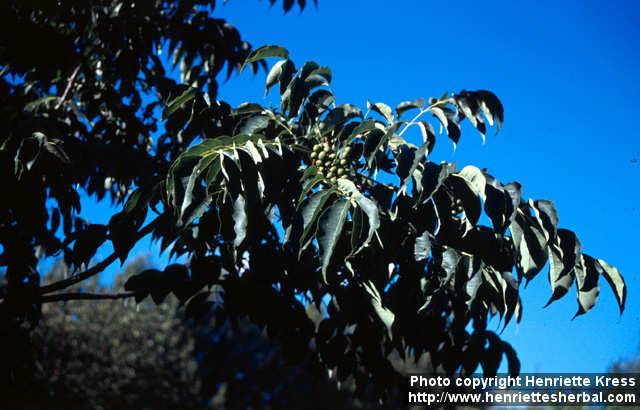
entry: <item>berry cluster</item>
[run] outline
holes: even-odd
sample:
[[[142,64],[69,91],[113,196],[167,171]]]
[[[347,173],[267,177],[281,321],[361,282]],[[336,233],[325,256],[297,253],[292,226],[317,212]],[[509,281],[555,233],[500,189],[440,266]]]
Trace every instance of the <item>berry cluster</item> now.
[[[328,143],[322,143],[314,144],[310,157],[313,163],[317,168],[319,174],[332,183],[336,182],[338,178],[342,177],[348,173],[348,160],[345,158],[338,158],[336,154]],[[346,157],[350,151],[350,147],[346,147],[343,151],[343,155]]]

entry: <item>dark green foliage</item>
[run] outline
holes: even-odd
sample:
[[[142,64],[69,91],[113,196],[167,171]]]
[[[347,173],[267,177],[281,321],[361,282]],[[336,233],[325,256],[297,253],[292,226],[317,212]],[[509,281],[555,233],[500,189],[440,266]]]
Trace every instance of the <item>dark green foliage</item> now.
[[[179,298],[188,313],[199,317],[211,310],[221,311],[233,321],[247,318],[283,345],[283,354],[293,362],[306,360],[344,385],[386,398],[411,370],[470,373],[480,367],[487,374],[495,373],[504,354],[513,373],[520,369],[512,347],[487,329],[487,321],[497,314],[504,325],[523,316],[518,287],[538,275],[548,262],[553,302],[576,284],[579,316],[595,306],[601,274],[609,282],[623,311],[627,292],[617,269],[582,252],[582,245],[574,233],[562,228],[552,202],[526,199],[517,181],[505,185],[480,168],[430,161],[439,129],[456,145],[462,140],[461,123],[466,119],[484,137],[488,127],[501,128],[505,110],[496,95],[484,89],[401,103],[394,110],[384,102],[366,103],[366,111],[353,104],[338,104],[330,88],[331,70],[311,61],[296,67],[285,48],[271,45],[252,51],[231,26],[211,17],[213,5],[206,1],[135,2],[135,8],[114,1],[92,2],[90,7],[79,7],[72,1],[62,1],[54,9],[43,2],[3,2],[0,26],[1,179],[6,189],[13,193],[0,207],[1,264],[7,268],[7,284],[0,311],[6,329],[37,320],[40,304],[69,297],[54,293],[96,274],[117,259],[123,261],[140,238],[149,234],[173,255],[187,258],[187,266],[145,271],[128,279],[124,296],[161,302],[170,292]],[[227,75],[246,66],[267,67],[264,58],[279,58],[267,74],[266,92],[279,90],[280,110],[248,102],[235,108],[216,98],[215,76],[227,65]],[[79,219],[79,188],[100,200],[108,196],[120,209],[105,227]],[[40,287],[36,260],[62,252],[77,271],[71,278]],[[99,244],[110,241],[115,252],[92,268],[81,270]],[[180,68],[180,84],[172,78],[157,49],[167,50]],[[22,35],[30,28],[52,37],[50,50]],[[292,9],[294,1],[283,1],[284,10]],[[492,226],[481,225],[483,214]]]
[[[467,118],[484,137],[487,124],[501,126],[505,113],[498,98],[488,91],[465,91],[424,102],[403,103],[396,111],[399,115],[410,109],[421,110],[411,121],[396,119],[389,105],[368,103],[366,117],[355,105],[323,105],[308,109],[316,88],[327,85],[321,81],[302,88],[317,63],[305,63],[281,89],[283,114],[251,104],[251,111],[232,111],[231,121],[241,122],[258,115],[266,120],[253,137],[235,132],[202,142],[179,156],[172,167],[192,169],[191,178],[207,171],[200,164],[221,164],[215,192],[207,180],[205,187],[215,204],[235,204],[217,207],[218,219],[235,221],[235,236],[217,243],[207,239],[208,248],[217,248],[220,256],[208,256],[230,273],[209,283],[222,288],[220,304],[265,326],[269,333],[286,341],[299,340],[304,347],[313,339],[316,348],[309,353],[344,380],[354,380],[359,388],[371,383],[386,391],[396,377],[414,366],[444,372],[474,372],[479,365],[487,375],[495,373],[504,354],[513,373],[519,372],[519,362],[513,349],[485,327],[489,317],[498,314],[505,325],[523,315],[519,291],[520,281],[533,279],[551,259],[549,276],[554,300],[566,293],[570,285],[576,283],[580,315],[594,306],[598,294],[598,275],[606,273],[622,310],[626,292],[618,271],[584,253],[574,233],[558,227],[558,216],[552,201],[523,199],[519,183],[504,184],[472,165],[457,171],[455,164],[433,164],[428,158],[437,136],[422,114],[432,114],[454,144],[460,142],[460,122]],[[167,198],[189,193],[193,183],[182,186],[169,178]],[[281,49],[271,47],[255,52],[259,56],[289,58]],[[409,141],[407,130],[417,124],[424,139],[418,145]],[[276,181],[263,163],[269,157],[281,170]],[[304,317],[295,312],[305,307],[326,313]],[[275,197],[264,196],[268,187],[288,188]],[[281,73],[283,67],[295,64],[278,62],[270,72]],[[276,82],[276,74],[268,75],[267,90]],[[483,212],[493,226],[479,224]],[[201,212],[196,226],[209,216]],[[358,145],[364,147],[355,156],[351,151]],[[277,230],[286,230],[282,244]],[[195,155],[199,163],[194,167],[189,160]],[[340,360],[331,359],[335,347]],[[251,295],[253,303],[241,298]],[[274,208],[279,219],[272,218]]]
[[[239,322],[234,328],[220,315],[204,315],[199,321],[187,320],[176,299],[170,297],[158,308],[150,301],[140,303],[113,301],[94,303],[84,301],[44,305],[40,323],[23,349],[29,353],[30,372],[21,375],[14,387],[21,386],[3,394],[1,408],[22,409],[110,409],[119,410],[149,408],[156,409],[246,408],[250,406],[261,408],[367,408],[364,404],[337,390],[336,386],[326,378],[314,379],[308,362],[294,367],[285,361],[279,348],[262,335],[259,329],[245,320]],[[66,277],[69,272],[63,263],[57,263],[46,277],[48,283]],[[123,274],[127,276],[145,270],[147,262],[140,258],[127,265]],[[86,292],[109,291],[92,279],[82,285]],[[121,286],[119,275],[114,286]]]
[[[97,303],[79,301],[66,304],[47,304],[43,306],[41,321],[33,333],[30,342],[21,347],[32,355],[23,364],[31,366],[31,371],[16,375],[12,388],[4,392],[2,408],[23,409],[133,409],[138,408],[171,409],[175,408],[194,409],[203,408],[203,400],[200,396],[201,386],[195,354],[195,339],[192,331],[176,309],[176,303],[171,302],[155,308],[151,302],[136,305],[131,301],[126,305],[120,301]],[[52,282],[65,277],[69,272],[64,263],[57,263],[47,275],[47,281]],[[138,259],[125,268],[125,274],[134,274],[145,266],[144,260]],[[83,284],[84,291],[95,292],[108,290],[93,280]],[[3,390],[9,386],[2,384]]]

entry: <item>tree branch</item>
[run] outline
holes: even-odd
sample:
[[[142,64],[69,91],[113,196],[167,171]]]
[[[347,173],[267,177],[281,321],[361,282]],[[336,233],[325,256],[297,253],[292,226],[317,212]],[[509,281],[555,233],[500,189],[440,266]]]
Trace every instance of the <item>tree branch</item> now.
[[[126,291],[128,292],[114,293],[102,293],[80,292],[61,293],[52,295],[45,295],[40,297],[39,302],[42,303],[47,303],[63,301],[78,300],[93,300],[116,299],[123,299],[135,296],[136,292],[132,291]]]
[[[101,272],[118,259],[115,251],[102,261],[88,269],[63,280],[61,280],[39,288],[39,293],[42,295],[66,288],[91,277]]]
[[[69,92],[78,74],[81,67],[79,63],[74,70],[67,83],[67,85],[63,93],[55,107],[56,110],[60,108],[66,99]]]
[[[43,286],[38,289],[39,294],[42,295],[66,288],[91,277],[101,272],[118,259],[117,253],[113,252],[107,258],[88,269],[65,279]],[[139,231],[137,240],[139,240],[150,232],[158,219],[156,218]]]

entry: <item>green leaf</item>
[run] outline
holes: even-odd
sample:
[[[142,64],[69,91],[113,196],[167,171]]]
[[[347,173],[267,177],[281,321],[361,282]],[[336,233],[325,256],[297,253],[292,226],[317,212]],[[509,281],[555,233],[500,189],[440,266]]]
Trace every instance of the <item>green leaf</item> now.
[[[414,247],[414,257],[416,261],[421,262],[426,261],[429,255],[431,248],[431,243],[429,233],[428,231],[424,231],[422,234],[416,237]]]
[[[502,104],[495,94],[486,90],[479,90],[474,92],[479,102],[480,107],[491,126],[496,120],[498,132],[500,130],[504,119],[504,109]]]
[[[363,282],[363,286],[368,294],[370,295],[372,306],[374,310],[386,327],[390,335],[392,330],[393,325],[395,318],[395,314],[391,310],[386,307],[382,306],[382,298],[378,290],[375,285],[372,281],[366,281],[368,282]]]
[[[55,96],[44,96],[28,103],[24,107],[26,111],[36,112],[42,107],[47,109],[54,104],[52,103],[59,101],[61,97]]]
[[[416,149],[415,148],[404,145],[400,147],[400,152],[396,159],[397,162],[396,173],[400,178],[401,183],[400,190],[405,188],[419,165],[423,163],[426,158],[429,149],[427,144],[423,144],[422,146]]]
[[[598,259],[596,264],[600,267],[600,272],[605,278],[611,287],[617,300],[621,314],[623,313],[625,306],[627,294],[627,290],[626,285],[624,279],[618,270],[614,267],[610,265],[602,259]]]
[[[267,95],[271,87],[275,85],[280,79],[280,77],[283,71],[283,67],[288,60],[282,60],[275,63],[269,72],[267,76],[265,90],[265,96]]]
[[[410,177],[415,169],[420,160],[415,148],[406,144],[404,144],[399,147],[399,152],[396,158],[396,173],[400,180],[401,189],[405,187],[408,182]]]
[[[375,121],[372,119],[367,119],[367,120],[360,122],[357,127],[355,127],[349,135],[350,139],[356,138],[356,137],[364,135],[369,132],[375,129],[377,129]]]
[[[281,107],[282,111],[292,118],[297,116],[302,103],[307,96],[308,88],[305,84],[304,80],[298,77],[294,77],[281,97]]]
[[[317,108],[319,112],[326,110],[333,103],[335,103],[335,99],[333,95],[328,91],[324,89],[314,91],[308,98],[307,101]]]
[[[256,103],[255,103],[246,102],[239,105],[234,109],[232,111],[232,115],[252,114],[256,113],[260,113],[266,110],[260,105]]]
[[[309,177],[309,178],[305,183],[303,187],[299,197],[298,200],[299,203],[302,203],[308,192],[312,190],[314,186],[324,180],[324,177],[320,175],[314,174],[314,175]],[[315,167],[310,167],[306,169],[313,168],[315,171]]]
[[[322,270],[323,278],[326,282],[328,268],[330,264],[332,256],[340,239],[350,206],[350,202],[344,198],[339,198],[322,214],[319,220],[317,238],[322,266]]]
[[[425,101],[422,97],[414,100],[401,102],[401,103],[397,105],[396,110],[397,117],[400,118],[403,114],[403,113],[412,109],[422,109],[425,105]]]
[[[345,104],[336,107],[329,112],[322,123],[321,127],[324,127],[324,131],[328,131],[333,129],[335,127],[343,124],[352,119],[357,117],[362,118],[362,114],[361,110],[357,107],[349,104]]]
[[[528,215],[520,208],[509,228],[512,234],[514,246],[518,256],[516,266],[519,274],[530,280],[539,273],[546,263],[548,257],[546,243],[547,241],[542,229],[537,223],[535,219]]]
[[[455,170],[455,163],[450,163],[436,164],[430,161],[425,163],[419,183],[421,189],[419,202],[423,203],[428,201],[432,196],[441,186],[444,182]]]
[[[246,204],[245,198],[241,195],[238,195],[234,202],[233,207],[234,230],[235,236],[233,244],[235,249],[239,248],[244,241],[247,235],[247,229],[248,223],[246,209],[245,210]]]
[[[182,217],[187,208],[191,205],[193,197],[193,190],[195,186],[196,182],[198,178],[205,170],[218,156],[212,155],[201,158],[197,165],[194,168],[189,178],[186,186],[184,192],[184,197],[180,209],[179,215],[179,219],[182,219]]]
[[[296,73],[296,69],[295,65],[291,60],[287,59],[284,63],[281,69],[281,72],[279,76],[279,91],[280,95],[284,94],[291,81]]]
[[[534,213],[534,215],[537,220],[539,225],[543,227],[543,231],[548,241],[552,240],[556,236],[559,220],[557,212],[553,203],[547,200],[537,200],[535,201],[529,200],[529,204]]]
[[[352,220],[351,243],[351,247],[352,251],[349,255],[350,258],[354,254],[353,250],[360,248],[366,239],[366,232],[368,229],[368,224],[364,218],[364,212],[359,207],[355,207],[352,211]]]
[[[211,194],[213,185],[217,177],[221,170],[222,166],[222,157],[218,156],[218,161],[213,162],[209,168],[205,181],[208,194]]]
[[[127,291],[131,291],[136,292],[136,301],[139,302],[148,296],[151,291],[156,289],[158,284],[161,280],[163,274],[162,271],[155,269],[147,269],[128,278],[124,285],[124,289]]]
[[[432,125],[426,121],[421,121],[417,123],[420,129],[423,141],[423,142],[427,147],[427,154],[431,153],[435,144],[436,139],[435,132]]]
[[[356,254],[362,250],[363,248],[367,247],[380,225],[380,221],[379,210],[377,203],[371,199],[368,198],[363,195],[356,195],[354,198],[359,208],[367,215],[368,219],[368,224],[369,228],[366,240],[363,242],[359,248],[354,250],[354,254]]]
[[[459,141],[461,134],[460,127],[459,125],[453,116],[453,114],[443,108],[439,107],[432,107],[431,110],[432,114],[439,120],[442,126],[446,131],[448,137],[454,142],[454,148]]]
[[[251,115],[242,119],[238,124],[234,130],[234,134],[246,134],[250,135],[255,134],[265,129],[269,126],[272,119],[271,115],[265,115],[258,114],[254,115]]]
[[[77,266],[83,263],[87,265],[95,255],[98,249],[107,239],[107,226],[100,224],[89,224],[83,231],[78,232],[73,247],[73,263]]]
[[[463,178],[473,193],[484,201],[485,199],[485,191],[487,182],[484,173],[480,169],[474,166],[465,166],[462,170],[458,172],[458,175]]]
[[[452,189],[455,200],[461,200],[461,206],[464,212],[464,217],[467,227],[467,231],[474,227],[477,223],[481,215],[481,199],[484,194],[484,190],[480,191],[477,191],[478,187],[474,187],[471,182],[466,179],[460,174],[451,174],[446,181],[446,185]]]
[[[315,69],[308,75],[311,76],[316,75],[322,77],[328,83],[330,83],[332,79],[332,73],[329,67],[319,67]]]
[[[199,91],[196,87],[189,87],[180,95],[168,103],[164,111],[164,119],[170,116],[179,109],[185,105],[185,104],[194,99]]]
[[[394,135],[397,129],[399,124],[395,123],[386,130],[386,132],[375,132],[375,130],[369,133],[365,142],[364,155],[367,161],[368,166],[371,167],[375,158],[377,151],[383,148],[390,138]]]
[[[578,293],[578,310],[574,316],[574,318],[587,312],[596,304],[599,294],[599,288],[598,284],[599,276],[599,272],[597,268],[595,259],[590,256],[585,254],[580,254],[576,261],[575,270],[576,286]]]
[[[289,55],[288,50],[280,46],[272,45],[266,45],[254,50],[250,53],[242,65],[239,71],[241,72],[247,64],[263,59],[271,57],[277,57],[285,59],[288,59]]]
[[[324,190],[318,191],[311,195],[304,203],[302,208],[303,230],[300,240],[300,251],[301,251],[308,246],[312,234],[315,232],[316,222],[319,217],[324,210],[327,203],[333,194],[332,190]]]
[[[309,76],[310,76],[313,71],[319,68],[318,64],[312,61],[308,61],[303,64],[299,71],[299,74],[300,78],[305,79]]]
[[[367,101],[367,109],[375,112],[382,116],[387,122],[388,124],[392,124],[394,119],[392,110],[387,104],[381,103],[382,102],[373,104],[369,101]]]
[[[507,228],[511,223],[514,217],[520,201],[519,183],[512,183],[505,186],[491,176],[485,173],[485,177],[486,183],[484,197],[484,211],[491,220],[495,232],[499,234],[504,234]]]
[[[478,102],[471,93],[464,91],[452,97],[457,107],[480,133],[482,138],[483,144],[485,143],[486,126],[481,115]]]
[[[573,232],[565,229],[559,229],[556,238],[549,244],[549,280],[552,290],[552,295],[547,303],[545,307],[567,294],[575,279],[574,270],[576,259],[581,251],[581,243]]]
[[[375,201],[364,196],[351,181],[346,178],[340,178],[337,182],[339,190],[348,194],[350,199],[354,201],[357,205],[368,217],[368,232],[366,238],[357,249],[352,249],[352,255],[356,254],[369,244],[373,236],[380,225],[380,218],[378,205]]]

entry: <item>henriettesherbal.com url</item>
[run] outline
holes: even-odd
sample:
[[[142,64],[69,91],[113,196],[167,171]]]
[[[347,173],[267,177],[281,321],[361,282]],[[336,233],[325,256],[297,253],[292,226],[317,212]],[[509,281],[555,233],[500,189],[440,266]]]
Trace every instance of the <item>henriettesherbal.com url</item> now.
[[[514,406],[551,406],[555,405],[570,406],[604,406],[608,405],[625,406],[640,406],[640,373],[604,374],[536,374],[530,373],[514,376],[501,374],[490,377],[475,374],[470,376],[412,375],[408,378],[408,405],[444,406],[453,405]]]
[[[533,405],[605,405],[609,404],[626,405],[634,405],[640,403],[638,398],[639,392],[610,393],[601,391],[579,392],[573,393],[557,392],[553,393],[541,392],[487,391],[479,393],[455,393],[444,391],[440,392],[409,392],[409,405],[416,405]]]

